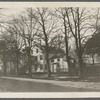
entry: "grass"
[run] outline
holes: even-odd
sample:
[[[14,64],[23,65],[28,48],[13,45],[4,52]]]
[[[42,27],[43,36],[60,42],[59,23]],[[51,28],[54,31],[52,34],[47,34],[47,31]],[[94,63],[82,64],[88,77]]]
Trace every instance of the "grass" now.
[[[47,73],[34,73],[33,72],[32,77],[30,77],[26,74],[27,75],[18,75],[20,76],[14,75],[7,75],[7,77],[13,77],[26,78],[36,79],[47,80],[51,80],[64,81],[69,81],[78,82],[83,81],[87,82],[85,81],[90,82],[100,82],[100,75],[95,76],[97,75],[93,76],[86,76],[86,78],[82,80],[78,78],[80,77],[76,76],[69,76],[68,73],[59,73],[61,74],[56,73],[52,73],[52,75],[49,79],[47,76]]]

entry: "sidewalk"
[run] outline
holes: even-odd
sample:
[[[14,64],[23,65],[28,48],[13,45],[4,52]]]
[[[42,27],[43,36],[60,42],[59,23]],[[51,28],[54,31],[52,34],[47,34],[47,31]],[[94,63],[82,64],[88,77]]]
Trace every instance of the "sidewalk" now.
[[[87,89],[100,90],[100,83],[90,82],[78,82],[66,81],[62,81],[52,80],[48,80],[34,79],[22,78],[8,77],[0,77],[0,78],[5,79],[15,80],[24,81],[31,82],[44,83],[49,83],[49,84],[61,86],[66,87],[70,87],[83,89]]]

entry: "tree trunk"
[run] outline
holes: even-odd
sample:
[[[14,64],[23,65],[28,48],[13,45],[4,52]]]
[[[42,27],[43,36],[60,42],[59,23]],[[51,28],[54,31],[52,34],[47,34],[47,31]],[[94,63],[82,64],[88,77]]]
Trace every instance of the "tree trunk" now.
[[[77,43],[78,42],[77,44],[78,48],[77,47],[78,51],[79,65],[79,75],[80,79],[84,79],[84,67],[83,69],[84,65],[83,67],[83,61],[82,54],[83,54],[81,41],[80,30],[80,23],[79,10],[79,6],[77,9],[77,22],[78,34],[77,41],[78,39]]]
[[[6,61],[5,52],[5,48],[3,51],[3,63],[4,75],[8,74],[7,73]]]
[[[76,48],[78,60],[78,63],[79,67],[78,65],[79,69],[79,78],[82,79],[84,78],[84,71],[83,66],[84,68],[83,64],[82,53],[81,45],[80,36],[78,37],[79,38],[75,37]],[[79,36],[79,33],[78,34]]]
[[[42,15],[40,13],[42,23],[43,23],[42,27],[44,36],[45,38],[45,45],[46,49],[45,47],[46,56],[46,60],[47,70],[47,74],[48,78],[51,77],[51,71],[49,61],[49,50],[48,39],[47,34],[45,28],[44,20]]]
[[[68,64],[68,68],[69,76],[71,71],[70,62],[69,54],[68,45],[68,41],[66,36],[65,35],[65,40],[66,52],[66,59]]]
[[[28,51],[29,49],[28,56],[28,60],[29,72],[29,77],[32,77],[32,66],[31,53],[32,41],[31,42],[32,36],[32,8],[31,6],[30,13],[31,13],[30,20],[30,28],[29,39],[28,40],[29,46]]]
[[[47,69],[48,72],[47,73],[48,78],[51,77],[50,65],[49,63],[48,54],[47,55],[46,59]]]
[[[78,61],[79,61],[79,77],[80,77],[80,79],[84,79],[84,66],[83,66],[83,58],[82,58],[82,46],[81,46],[81,41],[79,37],[79,41],[78,41],[79,42],[79,47],[78,47]],[[80,36],[79,36],[80,37]]]
[[[45,41],[46,43],[46,60],[47,70],[47,74],[48,78],[51,77],[51,73],[49,61],[49,51],[48,53],[49,49],[48,51],[48,45],[47,41]]]
[[[17,74],[19,77],[19,51],[17,49],[16,54],[16,60],[17,70]]]
[[[94,54],[92,54],[92,62],[94,67],[94,62],[95,64],[94,59]]]
[[[84,79],[84,71],[83,66],[84,68],[83,63],[82,56],[80,54],[79,59],[79,77],[80,79]]]
[[[64,18],[63,17],[64,23],[64,29],[65,33],[64,31],[65,37],[65,41],[66,53],[66,58],[68,65],[68,71],[70,75],[70,62],[69,55],[68,42],[68,33],[66,23],[65,15],[63,16]]]
[[[29,77],[32,77],[32,70],[31,57],[31,53],[30,55],[31,48],[29,46],[28,51],[28,63],[29,73]]]

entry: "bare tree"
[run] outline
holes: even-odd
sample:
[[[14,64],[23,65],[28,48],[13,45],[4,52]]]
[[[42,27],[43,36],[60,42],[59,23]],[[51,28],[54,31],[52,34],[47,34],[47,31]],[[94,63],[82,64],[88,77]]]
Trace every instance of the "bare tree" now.
[[[12,18],[8,26],[8,28],[5,27],[6,30],[10,33],[12,33],[16,41],[16,48],[17,64],[17,70],[18,68],[18,61],[19,51],[22,50],[22,46],[25,50],[24,50],[26,53],[28,61],[28,65],[27,65],[29,69],[29,76],[32,77],[32,69],[31,56],[31,52],[33,44],[34,38],[37,32],[38,32],[38,28],[36,29],[35,29],[37,21],[35,20],[33,20],[32,15],[32,8],[27,9],[30,11],[28,13],[26,10],[25,15],[20,15],[15,18]]]
[[[57,27],[56,21],[53,20],[55,20],[52,15],[49,9],[47,8],[36,8],[35,10],[34,8],[33,14],[33,18],[36,19],[37,23],[38,22],[39,31],[37,35],[40,39],[41,37],[41,42],[43,43],[44,47],[45,56],[46,64],[48,71],[48,77],[52,76],[51,75],[50,67],[49,60],[49,44],[54,36],[56,35],[54,34],[58,31],[57,30],[56,31]]]
[[[20,34],[22,33],[20,32],[18,27],[17,26],[18,22],[17,18],[16,21],[13,17],[12,19],[14,20],[9,22],[11,23],[7,22],[4,24],[0,26],[3,28],[4,28],[2,32],[2,33],[6,33],[10,36],[13,43],[14,51],[16,54],[16,65],[17,69],[16,67],[18,76],[19,74],[19,59],[21,50],[24,45],[23,40]]]
[[[84,76],[83,74],[84,74],[83,70],[84,71],[83,67],[84,69],[83,62],[83,56],[82,58],[83,54],[83,37],[85,40],[88,35],[85,33],[89,32],[90,28],[90,24],[89,20],[91,15],[90,15],[88,10],[85,9],[87,8],[80,8],[78,7],[74,8],[70,7],[72,8],[66,8],[66,12],[68,24],[71,32],[75,40],[75,42],[77,54],[79,66],[79,75],[82,80]]]
[[[91,34],[93,34],[89,37],[84,46],[85,52],[87,54],[91,54],[93,65],[94,67],[95,62],[94,57],[95,53],[98,53],[99,51],[99,42],[98,44],[99,39],[99,35],[100,29],[99,31],[100,24],[99,26],[100,18],[100,13],[99,15],[100,11],[100,8],[96,8],[94,14],[92,14],[90,20],[92,21],[93,19],[93,23],[91,23],[91,28],[90,26],[91,30]]]
[[[61,27],[60,25],[61,30],[61,34],[62,32],[64,34],[64,38],[65,42],[64,40],[65,44],[66,56],[67,63],[68,61],[68,65],[69,75],[70,73],[70,63],[69,50],[69,42],[70,34],[69,30],[70,32],[69,28],[68,23],[66,19],[67,15],[66,17],[66,9],[64,8],[58,8],[57,10],[56,8],[56,13],[55,14],[60,21],[61,23],[60,22]]]
[[[3,71],[3,73],[5,76],[7,72],[7,68],[6,64],[7,66],[6,59],[6,45],[5,40],[1,39],[0,40],[0,54],[2,58],[1,59],[3,62],[3,69],[2,67]]]

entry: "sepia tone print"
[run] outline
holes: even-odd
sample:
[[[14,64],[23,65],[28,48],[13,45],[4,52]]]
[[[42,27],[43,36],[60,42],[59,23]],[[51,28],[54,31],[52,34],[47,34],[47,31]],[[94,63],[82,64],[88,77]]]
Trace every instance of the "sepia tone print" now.
[[[55,7],[51,8],[47,7],[31,7],[23,8],[0,8],[0,92],[100,92],[100,7],[91,8],[93,7]]]

